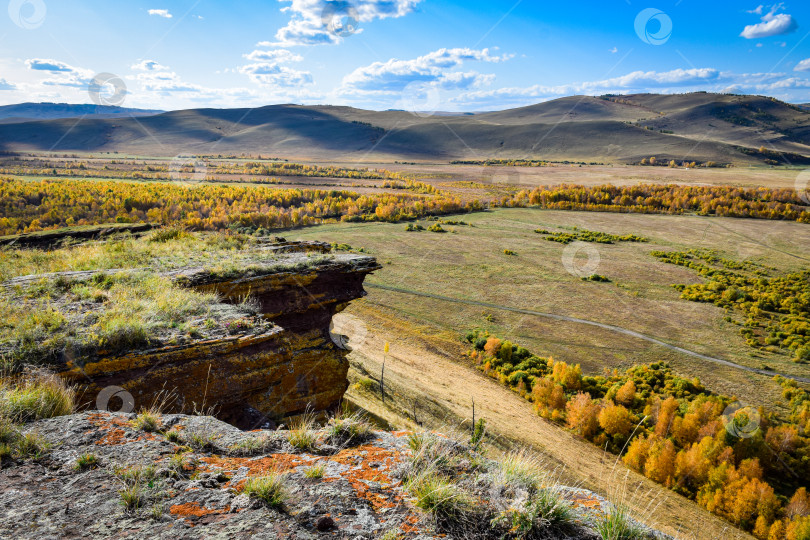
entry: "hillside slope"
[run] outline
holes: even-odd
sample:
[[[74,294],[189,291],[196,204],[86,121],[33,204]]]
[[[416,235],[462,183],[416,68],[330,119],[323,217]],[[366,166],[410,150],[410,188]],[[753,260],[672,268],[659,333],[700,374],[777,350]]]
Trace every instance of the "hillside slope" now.
[[[183,153],[206,154],[272,154],[286,158],[376,160],[403,158],[429,161],[499,159],[539,159],[634,163],[653,155],[666,160],[745,164],[810,162],[810,111],[765,97],[697,93],[680,95],[572,96],[518,109],[471,115],[414,114],[404,111],[368,111],[349,107],[277,105],[251,109],[202,109],[178,111],[138,118],[99,119],[87,117],[0,125],[0,151],[112,151],[167,156]]]

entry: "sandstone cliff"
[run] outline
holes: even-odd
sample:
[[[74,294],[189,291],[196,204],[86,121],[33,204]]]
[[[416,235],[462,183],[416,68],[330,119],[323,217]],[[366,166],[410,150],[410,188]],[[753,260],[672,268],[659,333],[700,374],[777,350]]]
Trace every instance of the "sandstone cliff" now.
[[[345,308],[350,301],[364,296],[363,279],[379,267],[372,257],[353,254],[329,254],[329,245],[315,242],[302,243],[278,241],[257,249],[256,262],[181,268],[161,273],[181,286],[218,295],[223,306],[216,305],[210,317],[212,330],[195,330],[195,335],[167,335],[144,346],[132,347],[122,351],[65,349],[51,365],[67,381],[77,386],[85,406],[119,410],[122,398],[126,412],[152,405],[155,401],[166,400],[164,410],[185,414],[203,410],[244,429],[272,426],[286,418],[309,411],[316,413],[332,410],[338,405],[348,384],[346,352],[330,339],[329,327],[333,315]],[[71,272],[46,277],[68,283],[63,288],[73,287],[72,283],[99,281],[97,272]],[[6,283],[6,289],[21,290],[44,277],[29,276]],[[79,303],[74,311],[104,309],[104,305]],[[105,270],[103,279],[116,274],[142,270]],[[237,306],[241,312],[230,313],[228,305]]]

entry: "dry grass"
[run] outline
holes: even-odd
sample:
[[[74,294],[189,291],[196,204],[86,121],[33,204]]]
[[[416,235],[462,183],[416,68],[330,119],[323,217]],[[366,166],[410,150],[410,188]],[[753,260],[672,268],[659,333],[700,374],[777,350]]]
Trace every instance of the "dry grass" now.
[[[505,209],[467,215],[462,218],[476,227],[456,227],[453,234],[429,236],[404,232],[398,225],[373,224],[351,227],[325,225],[302,231],[298,237],[363,245],[385,265],[366,282],[462,299],[577,317],[631,329],[676,345],[757,368],[766,364],[778,371],[800,375],[801,367],[794,364],[789,356],[750,350],[736,325],[723,321],[724,311],[712,305],[680,300],[680,293],[670,286],[675,283],[695,283],[698,279],[690,270],[663,264],[649,254],[655,249],[680,250],[697,247],[716,249],[730,259],[760,261],[782,272],[795,271],[805,263],[788,252],[810,260],[810,229],[803,224],[742,219],[550,211],[530,209]],[[491,308],[454,303],[367,287],[369,294],[362,302],[354,302],[346,312],[363,318],[372,313],[385,314],[386,324],[404,329],[406,334],[390,336],[394,340],[417,340],[452,351],[460,333],[478,327],[541,354],[582,365],[586,374],[601,374],[604,370],[663,360],[669,362],[681,375],[697,376],[714,390],[759,405],[771,405],[780,398],[781,389],[766,377],[757,377],[690,357],[638,339],[599,328]],[[634,234],[650,238],[650,243],[603,245],[592,244],[600,255],[597,273],[607,276],[614,283],[590,283],[568,273],[562,259],[566,246],[545,241],[532,231],[539,227],[564,231],[576,227],[619,235]],[[504,243],[521,253],[519,258],[502,256]],[[585,251],[579,253],[576,260],[585,263]]]
[[[17,376],[0,379],[0,417],[5,417],[14,422],[27,422],[71,414],[75,407],[75,390],[56,375],[45,371],[36,370],[26,372]]]
[[[314,415],[306,413],[293,421],[287,434],[287,441],[296,449],[302,451],[310,451],[316,448],[318,437]]]

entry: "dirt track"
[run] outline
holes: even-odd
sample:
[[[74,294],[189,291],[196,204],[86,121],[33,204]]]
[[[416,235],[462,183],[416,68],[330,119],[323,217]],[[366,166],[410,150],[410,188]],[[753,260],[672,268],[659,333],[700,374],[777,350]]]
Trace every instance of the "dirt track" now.
[[[471,398],[475,400],[477,417],[486,418],[491,437],[501,439],[505,446],[529,447],[545,456],[550,466],[562,470],[564,477],[578,482],[584,487],[606,495],[613,500],[624,501],[638,518],[651,526],[680,538],[715,538],[748,539],[752,538],[682,497],[627,469],[610,454],[539,417],[525,400],[473,368],[457,362],[458,350],[443,349],[443,345],[428,344],[403,329],[396,321],[386,320],[369,305],[352,309],[353,314],[364,321],[369,330],[362,341],[354,346],[350,359],[360,369],[379,379],[385,341],[391,342],[385,369],[385,384],[388,396],[386,406],[381,403],[378,396],[354,389],[349,392],[350,398],[373,413],[403,427],[412,427],[413,423],[402,417],[417,402],[419,419],[429,428],[450,429],[464,422],[467,426],[471,417]]]

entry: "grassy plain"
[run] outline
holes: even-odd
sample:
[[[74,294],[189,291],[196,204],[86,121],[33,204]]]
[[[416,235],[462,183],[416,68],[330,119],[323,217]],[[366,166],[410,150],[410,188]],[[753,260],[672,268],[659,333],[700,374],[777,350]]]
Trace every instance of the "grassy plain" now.
[[[531,209],[500,209],[489,212],[449,217],[472,225],[443,225],[450,233],[405,232],[405,225],[380,223],[325,225],[295,232],[297,238],[339,242],[365,248],[385,266],[367,280],[369,296],[351,305],[348,312],[362,318],[367,310],[383,311],[393,320],[410,322],[422,338],[457,349],[462,333],[480,327],[538,353],[571,363],[581,363],[586,374],[599,374],[605,369],[626,368],[634,364],[665,360],[684,376],[698,377],[714,390],[759,405],[773,406],[779,399],[779,386],[767,377],[709,363],[633,337],[577,323],[423,297],[373,287],[377,285],[568,316],[614,325],[639,332],[678,347],[752,367],[806,377],[810,374],[806,365],[792,362],[790,355],[756,351],[747,346],[736,325],[722,320],[726,313],[716,306],[682,300],[671,284],[699,282],[700,278],[690,270],[660,262],[649,254],[655,250],[715,249],[730,259],[754,261],[775,268],[777,273],[800,270],[810,259],[810,228],[796,223],[717,218],[551,211]],[[650,239],[645,243],[589,244],[599,263],[592,272],[607,276],[612,283],[585,282],[567,270],[562,258],[567,246],[547,241],[533,231],[538,228],[564,230],[576,227],[616,234],[637,234]],[[583,249],[575,256],[574,269],[583,269],[587,252]],[[504,255],[504,249],[515,251],[517,255]]]

